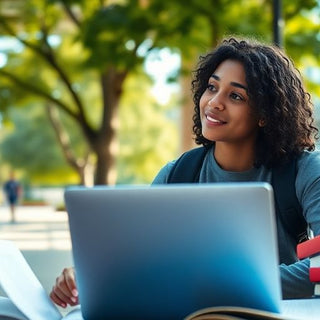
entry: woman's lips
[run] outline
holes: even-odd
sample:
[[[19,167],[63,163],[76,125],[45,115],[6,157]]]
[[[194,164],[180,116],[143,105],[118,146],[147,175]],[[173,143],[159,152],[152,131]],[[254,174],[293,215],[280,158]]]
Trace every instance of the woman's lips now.
[[[218,117],[213,117],[212,115],[206,114],[206,117],[207,121],[213,124],[215,124],[219,125],[226,124],[226,122],[217,118]]]

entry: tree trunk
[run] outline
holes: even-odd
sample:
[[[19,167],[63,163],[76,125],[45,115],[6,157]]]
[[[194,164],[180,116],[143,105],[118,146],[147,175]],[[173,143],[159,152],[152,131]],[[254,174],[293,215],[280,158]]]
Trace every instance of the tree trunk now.
[[[194,105],[192,97],[191,83],[192,77],[191,78],[192,71],[195,67],[197,62],[197,57],[200,53],[196,50],[192,50],[188,55],[182,55],[182,75],[180,80],[182,91],[182,99],[183,99],[181,111],[181,119],[180,124],[181,128],[180,149],[180,153],[184,152],[191,149],[195,147],[196,145],[194,141],[193,126],[193,121],[192,119],[194,111]]]
[[[101,126],[98,134],[93,144],[93,149],[95,153],[96,157],[95,185],[102,185],[106,184],[111,185],[116,183],[116,177],[115,160],[118,152],[117,143],[117,138],[116,134],[118,125],[118,112],[119,102],[122,92],[123,84],[127,74],[127,72],[120,72],[111,67],[105,74],[101,75],[101,84],[103,100],[103,112]]]
[[[116,181],[116,175],[114,174],[115,168],[115,153],[110,150],[109,149],[109,145],[108,147],[107,142],[105,146],[101,146],[101,150],[96,154],[97,158],[96,165],[95,180],[94,184],[97,185],[114,185]]]

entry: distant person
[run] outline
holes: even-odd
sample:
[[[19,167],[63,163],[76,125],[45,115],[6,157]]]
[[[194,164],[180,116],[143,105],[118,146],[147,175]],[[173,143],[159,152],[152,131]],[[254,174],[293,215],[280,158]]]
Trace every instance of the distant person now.
[[[15,208],[17,204],[21,191],[21,187],[19,182],[15,179],[15,176],[13,172],[11,172],[9,180],[7,180],[4,184],[3,189],[6,196],[6,199],[10,207],[11,218],[11,222],[15,222],[16,221],[15,216]]]

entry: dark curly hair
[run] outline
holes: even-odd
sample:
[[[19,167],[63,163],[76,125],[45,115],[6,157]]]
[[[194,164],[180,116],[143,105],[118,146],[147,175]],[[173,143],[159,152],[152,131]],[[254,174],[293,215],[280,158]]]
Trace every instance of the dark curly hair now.
[[[318,129],[314,126],[313,109],[310,94],[305,91],[299,71],[294,66],[291,60],[277,47],[260,43],[254,40],[238,40],[233,38],[223,40],[215,50],[200,58],[192,83],[193,99],[194,103],[193,128],[196,143],[209,147],[215,143],[203,137],[201,124],[199,103],[202,95],[206,89],[210,77],[222,61],[228,59],[237,60],[243,64],[245,71],[250,105],[258,118],[265,120],[265,126],[259,129],[255,151],[255,166],[263,165],[270,167],[283,163],[296,156],[304,150],[315,150],[315,139],[317,139]]]

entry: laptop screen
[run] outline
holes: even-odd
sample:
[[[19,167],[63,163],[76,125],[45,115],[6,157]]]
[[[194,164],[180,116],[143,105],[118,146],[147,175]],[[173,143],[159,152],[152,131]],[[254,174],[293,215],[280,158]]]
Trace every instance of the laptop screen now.
[[[279,313],[281,295],[272,188],[268,183],[222,183],[218,184],[131,186],[83,188],[68,189],[65,193],[65,199],[68,212],[76,275],[82,312],[85,319],[180,319],[197,310],[213,306],[238,306],[255,308]]]

